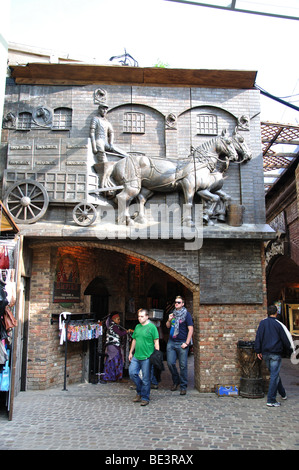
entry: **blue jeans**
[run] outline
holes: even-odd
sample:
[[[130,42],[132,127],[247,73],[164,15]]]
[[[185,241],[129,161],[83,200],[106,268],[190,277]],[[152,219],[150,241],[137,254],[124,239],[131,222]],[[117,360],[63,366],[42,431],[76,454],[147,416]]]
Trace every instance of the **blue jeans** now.
[[[187,363],[189,347],[184,348],[186,349],[181,348],[182,342],[176,342],[169,338],[167,345],[167,361],[168,367],[171,373],[173,382],[176,386],[180,384],[180,390],[186,390],[187,387],[188,377]],[[179,363],[180,375],[178,372],[176,365],[176,361],[178,359]]]
[[[270,379],[267,400],[268,403],[275,403],[276,399],[277,391],[282,397],[286,396],[286,392],[282,384],[281,379],[279,375],[281,364],[281,356],[276,354],[263,354],[263,358],[265,362],[270,373]]]
[[[136,387],[136,393],[141,396],[141,399],[145,401],[150,401],[150,389],[151,385],[150,378],[150,359],[148,358],[144,360],[139,360],[133,356],[132,360],[129,367],[129,373],[131,380],[135,383]],[[142,381],[139,375],[140,369],[142,372]]]

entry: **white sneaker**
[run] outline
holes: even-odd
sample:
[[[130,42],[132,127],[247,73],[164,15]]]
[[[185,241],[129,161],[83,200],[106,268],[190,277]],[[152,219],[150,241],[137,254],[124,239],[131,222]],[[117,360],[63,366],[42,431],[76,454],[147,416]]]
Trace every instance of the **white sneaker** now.
[[[267,403],[267,406],[272,407],[277,407],[281,406],[281,403],[277,402],[273,402],[275,403]]]
[[[287,395],[283,396],[285,397],[281,397],[282,400],[287,400]]]

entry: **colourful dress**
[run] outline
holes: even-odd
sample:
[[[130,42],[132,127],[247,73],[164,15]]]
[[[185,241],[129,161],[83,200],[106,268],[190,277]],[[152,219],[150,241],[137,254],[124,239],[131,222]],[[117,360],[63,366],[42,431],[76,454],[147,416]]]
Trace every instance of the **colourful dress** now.
[[[107,355],[104,367],[104,373],[102,377],[102,381],[116,381],[122,379],[123,371],[123,360],[120,342],[120,338],[126,335],[127,331],[122,328],[118,327],[118,325],[112,321],[110,326],[107,331],[106,348],[106,353]]]

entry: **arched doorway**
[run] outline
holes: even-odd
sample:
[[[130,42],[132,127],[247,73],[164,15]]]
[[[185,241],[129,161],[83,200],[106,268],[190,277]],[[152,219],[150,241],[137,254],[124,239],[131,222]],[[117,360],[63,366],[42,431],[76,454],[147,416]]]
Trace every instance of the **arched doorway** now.
[[[175,262],[171,267],[163,257],[162,260],[149,257],[149,253],[145,254],[135,250],[141,247],[134,244],[124,247],[117,244],[105,242],[63,240],[63,241],[39,244],[38,249],[41,250],[50,246],[53,260],[53,270],[56,265],[56,256],[71,252],[78,260],[80,271],[81,289],[82,297],[80,305],[74,305],[73,310],[77,313],[93,312],[93,318],[102,318],[112,311],[120,311],[122,315],[122,327],[134,329],[138,321],[136,313],[140,307],[152,308],[152,304],[148,305],[148,294],[152,286],[156,284],[163,286],[161,297],[155,286],[153,294],[157,293],[162,301],[161,309],[165,309],[166,316],[165,300],[168,308],[168,298],[173,301],[175,296],[179,294],[186,298],[187,309],[192,313],[195,322],[194,339],[194,366],[195,370],[194,379],[197,389],[200,377],[199,370],[198,326],[199,316],[199,285],[194,282],[175,268]],[[80,367],[74,369],[73,375],[77,381],[79,377],[84,380],[89,380],[99,379],[96,375],[100,369],[94,357],[94,351],[89,353],[91,343],[85,342],[78,350],[74,351],[73,362],[80,361]],[[192,261],[187,256],[184,262],[194,268]],[[81,372],[81,363],[83,367],[81,376],[78,376]]]
[[[293,328],[292,319],[292,310],[299,310],[299,266],[289,256],[283,255],[277,255],[271,259],[267,268],[267,295],[268,305],[275,303],[279,309],[279,317],[292,333]]]
[[[299,267],[290,257],[283,255],[279,255],[272,258],[268,266],[267,271],[267,288],[268,304],[269,304],[284,298],[285,294],[285,289],[289,287],[299,288]]]
[[[97,276],[87,287],[84,292],[84,295],[91,295],[90,310],[96,320],[101,320],[108,315],[109,299],[109,293],[107,288],[105,284],[105,280],[101,277]]]

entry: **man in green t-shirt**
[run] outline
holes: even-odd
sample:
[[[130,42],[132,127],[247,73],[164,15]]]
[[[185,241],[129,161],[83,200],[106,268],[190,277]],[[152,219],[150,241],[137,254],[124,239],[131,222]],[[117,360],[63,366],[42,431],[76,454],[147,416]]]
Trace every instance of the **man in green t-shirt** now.
[[[133,341],[132,342],[129,354],[129,359],[130,363],[129,370],[130,379],[136,384],[136,396],[133,401],[136,402],[140,402],[141,406],[145,406],[149,404],[150,386],[151,388],[150,375],[150,357],[154,350],[155,349],[159,350],[159,336],[158,331],[155,325],[149,321],[147,309],[138,309],[138,317],[139,323],[136,327],[132,336]],[[142,372],[142,380],[139,375],[140,369]]]

